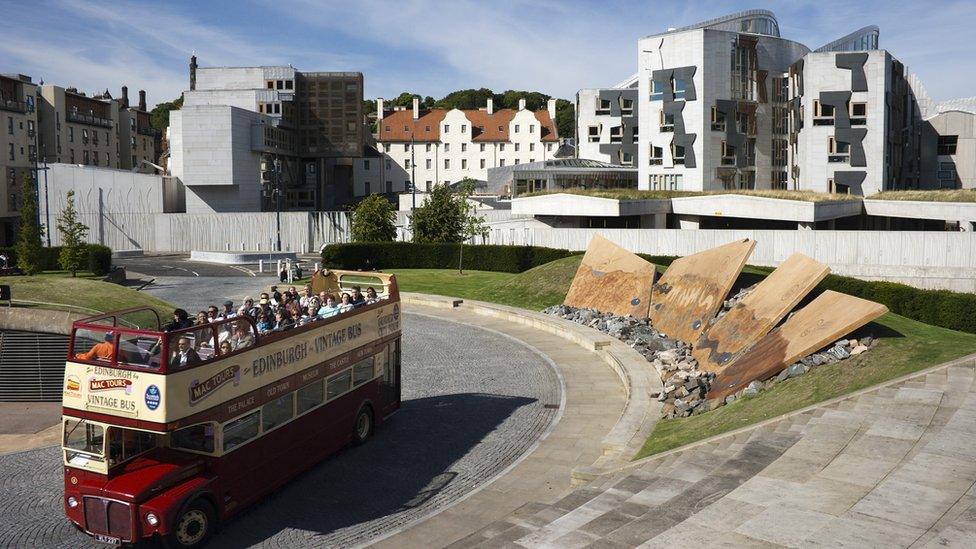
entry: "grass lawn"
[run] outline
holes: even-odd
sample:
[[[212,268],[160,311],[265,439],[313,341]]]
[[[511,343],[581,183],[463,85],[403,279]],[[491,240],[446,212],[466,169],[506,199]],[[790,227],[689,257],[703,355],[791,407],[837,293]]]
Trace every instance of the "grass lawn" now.
[[[659,421],[635,460],[755,423],[947,361],[976,351],[976,335],[954,331],[921,323],[889,312],[857,333],[880,337],[877,346],[862,356],[818,368],[800,377],[782,382],[753,398],[740,400],[703,415],[686,418]],[[498,303],[537,311],[562,301],[582,257],[572,256],[518,274],[468,271],[464,276],[450,270],[394,270],[404,291],[430,293]],[[737,286],[750,284],[761,279],[770,270],[746,266]]]
[[[890,191],[881,192],[871,196],[867,199],[886,200],[922,201],[933,202],[976,202],[976,190],[970,189],[962,189],[950,190],[932,190],[926,191],[922,190]]]
[[[56,272],[47,272],[36,276],[20,276],[2,277],[0,283],[11,285],[11,292],[15,306],[37,307],[47,309],[68,310],[83,313],[102,312],[138,306],[152,307],[159,312],[164,320],[168,320],[174,308],[171,304],[144,293],[115,284],[83,276],[73,278],[68,274]],[[19,300],[38,303],[18,303]]]

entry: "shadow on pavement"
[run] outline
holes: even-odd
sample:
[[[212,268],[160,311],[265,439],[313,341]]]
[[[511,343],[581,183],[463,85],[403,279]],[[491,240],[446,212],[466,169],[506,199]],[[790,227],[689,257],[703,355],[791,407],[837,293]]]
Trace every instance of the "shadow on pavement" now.
[[[275,543],[287,545],[300,543],[327,546],[357,544],[402,525],[456,499],[475,487],[453,470],[451,465],[476,448],[481,441],[519,408],[538,401],[529,398],[470,393],[406,400],[401,410],[377,431],[375,437],[362,446],[350,448],[324,461],[227,523],[210,544],[214,547],[238,547],[258,544],[289,528],[284,539],[276,539]],[[401,513],[405,514],[373,525],[363,523]],[[359,526],[346,532],[341,531],[350,526]]]

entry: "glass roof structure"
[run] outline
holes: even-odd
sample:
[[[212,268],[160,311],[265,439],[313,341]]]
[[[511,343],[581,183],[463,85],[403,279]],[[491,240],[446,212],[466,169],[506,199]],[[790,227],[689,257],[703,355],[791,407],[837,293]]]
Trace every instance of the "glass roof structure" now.
[[[761,9],[743,11],[668,31],[670,33],[704,28],[742,33],[748,33],[780,37],[780,32],[778,22],[773,12]]]
[[[871,25],[861,28],[856,31],[831,42],[813,51],[816,52],[833,52],[877,50],[879,47],[879,39],[880,31],[878,26]]]

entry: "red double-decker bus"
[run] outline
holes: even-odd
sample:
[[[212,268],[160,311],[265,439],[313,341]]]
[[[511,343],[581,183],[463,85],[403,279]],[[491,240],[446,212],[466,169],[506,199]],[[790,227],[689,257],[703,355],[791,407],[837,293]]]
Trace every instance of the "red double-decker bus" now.
[[[376,426],[400,407],[400,300],[394,275],[334,271],[315,274],[313,289],[336,293],[355,285],[375,287],[379,300],[346,312],[280,332],[259,333],[251,317],[239,316],[172,332],[162,332],[158,315],[149,309],[132,309],[75,321],[66,364],[63,409],[64,510],[72,523],[100,541],[119,544],[163,536],[172,547],[197,547],[205,543],[218,524],[348,443],[364,443]]]

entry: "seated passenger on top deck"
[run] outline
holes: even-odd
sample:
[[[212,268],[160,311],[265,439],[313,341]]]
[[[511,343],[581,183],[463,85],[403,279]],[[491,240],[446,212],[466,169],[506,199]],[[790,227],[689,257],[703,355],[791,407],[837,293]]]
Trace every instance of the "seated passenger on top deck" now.
[[[184,367],[193,366],[202,362],[197,352],[192,347],[190,339],[184,336],[179,338],[177,348],[173,353],[170,362],[170,367]]]

